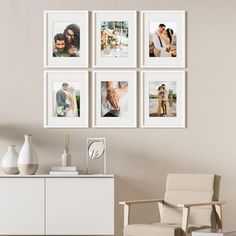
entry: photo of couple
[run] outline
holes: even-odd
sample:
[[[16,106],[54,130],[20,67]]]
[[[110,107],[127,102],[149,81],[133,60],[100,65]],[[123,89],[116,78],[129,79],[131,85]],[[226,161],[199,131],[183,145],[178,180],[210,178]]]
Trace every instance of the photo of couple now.
[[[101,84],[101,116],[104,117],[128,117],[128,81],[102,81]]]
[[[53,41],[53,57],[79,57],[80,55],[80,28],[77,24],[73,23],[68,25],[65,23],[59,22],[55,22],[53,25],[53,36],[54,34]]]
[[[104,57],[127,57],[128,55],[128,21],[102,21],[101,24],[101,56]]]
[[[169,81],[165,82],[161,81],[153,81],[149,83],[149,117],[176,117],[176,103],[177,99],[176,88],[176,81]]]
[[[80,117],[80,87],[79,82],[70,82],[70,84],[66,82],[60,83],[62,82],[54,82],[53,85],[53,112],[53,116],[56,117]]]
[[[149,57],[177,57],[177,53],[176,46],[177,45],[176,38],[176,23],[172,22],[160,23],[156,22],[152,22],[150,23],[149,44]]]

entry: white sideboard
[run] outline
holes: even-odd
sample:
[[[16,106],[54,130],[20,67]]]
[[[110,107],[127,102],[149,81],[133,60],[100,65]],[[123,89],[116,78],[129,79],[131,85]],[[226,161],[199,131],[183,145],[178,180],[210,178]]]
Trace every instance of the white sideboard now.
[[[0,176],[0,235],[114,235],[114,175],[99,175],[61,176],[57,176],[40,175],[36,176]]]

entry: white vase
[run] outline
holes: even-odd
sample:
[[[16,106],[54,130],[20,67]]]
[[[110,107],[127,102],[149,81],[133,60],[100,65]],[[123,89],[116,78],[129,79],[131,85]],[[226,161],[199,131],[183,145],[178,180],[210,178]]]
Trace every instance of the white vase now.
[[[61,156],[61,166],[71,166],[71,155],[64,150],[64,152]]]
[[[37,153],[36,153],[32,144],[32,135],[24,135],[25,139],[25,141],[20,151],[18,161],[18,168],[20,172],[20,174],[25,175],[34,175],[38,169],[39,165],[38,160]]]
[[[10,174],[17,174],[19,173],[18,166],[18,153],[16,151],[16,145],[10,145],[8,148],[7,152],[5,154],[2,158],[1,163],[1,169],[5,172],[3,173]]]

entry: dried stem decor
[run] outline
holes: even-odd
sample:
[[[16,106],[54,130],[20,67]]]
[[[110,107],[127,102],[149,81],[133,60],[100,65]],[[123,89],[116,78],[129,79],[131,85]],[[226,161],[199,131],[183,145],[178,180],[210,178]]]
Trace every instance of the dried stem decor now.
[[[70,135],[68,134],[67,133],[64,137],[63,141],[63,145],[65,153],[69,154],[67,153],[69,153],[70,145]]]

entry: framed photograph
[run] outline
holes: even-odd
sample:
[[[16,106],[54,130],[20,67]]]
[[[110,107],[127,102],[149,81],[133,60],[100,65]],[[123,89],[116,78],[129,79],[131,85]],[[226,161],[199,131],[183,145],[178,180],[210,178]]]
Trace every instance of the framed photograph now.
[[[84,71],[45,71],[44,86],[44,128],[79,128],[88,127],[88,72]]]
[[[136,71],[95,71],[93,74],[94,101],[93,106],[94,113],[93,126],[96,127],[108,128],[123,127],[136,127],[136,118],[137,114],[136,107]]]
[[[174,67],[185,68],[185,11],[141,11],[141,24],[142,28],[141,33],[141,53],[142,51],[141,59],[141,63],[142,67]]]
[[[185,71],[151,71],[149,72],[142,72],[142,79],[141,92],[142,96],[141,101],[142,105],[141,118],[141,126],[147,128],[151,128],[155,127],[160,128],[185,128]]]
[[[136,53],[137,49],[136,42],[136,33],[137,29],[136,22],[137,18],[136,11],[94,11],[93,14],[93,34],[94,32],[93,43],[94,47],[93,52],[93,67],[136,67],[137,61]]]
[[[49,68],[52,67],[88,67],[88,11],[45,11],[44,14],[44,66]]]

